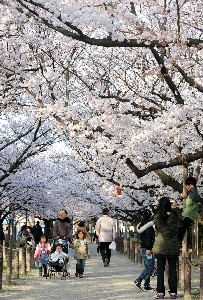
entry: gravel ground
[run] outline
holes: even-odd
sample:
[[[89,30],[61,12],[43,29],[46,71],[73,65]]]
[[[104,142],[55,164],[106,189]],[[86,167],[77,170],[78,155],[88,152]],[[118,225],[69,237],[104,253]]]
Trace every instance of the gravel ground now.
[[[3,298],[7,300],[17,300],[21,299],[26,300],[35,300],[42,299],[50,300],[54,299],[69,300],[117,300],[121,299],[125,300],[146,299],[154,299],[155,291],[147,291],[141,292],[137,291],[133,284],[134,281],[141,271],[141,267],[128,261],[128,259],[113,251],[110,266],[105,268],[102,263],[101,256],[96,255],[96,244],[90,244],[91,258],[86,263],[84,278],[74,278],[75,270],[75,263],[74,259],[70,259],[70,266],[69,270],[72,276],[66,280],[61,280],[60,277],[53,279],[49,279],[38,277],[38,270],[34,270],[29,276],[17,280],[15,285],[9,286],[4,286],[4,291],[0,294],[0,298]],[[156,287],[156,278],[152,278],[151,283],[152,287]],[[168,295],[165,299],[169,299]],[[181,293],[181,297],[177,299],[182,299]]]

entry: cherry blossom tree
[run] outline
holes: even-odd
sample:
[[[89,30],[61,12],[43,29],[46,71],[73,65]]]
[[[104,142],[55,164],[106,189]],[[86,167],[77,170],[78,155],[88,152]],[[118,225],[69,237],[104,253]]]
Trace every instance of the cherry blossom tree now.
[[[43,118],[50,118],[58,130],[65,130],[66,139],[73,149],[76,158],[86,163],[85,173],[95,173],[103,182],[113,185],[120,183],[125,190],[126,198],[138,199],[139,204],[162,193],[173,194],[182,190],[182,166],[189,166],[191,173],[202,178],[202,126],[201,122],[202,114],[202,21],[201,17],[202,1],[145,1],[139,1],[139,5],[131,1],[49,1],[16,0],[11,2],[4,0],[0,8],[6,14],[3,21],[2,40],[1,46],[4,50],[2,67],[3,81],[2,93],[5,107],[27,107],[34,110]]]

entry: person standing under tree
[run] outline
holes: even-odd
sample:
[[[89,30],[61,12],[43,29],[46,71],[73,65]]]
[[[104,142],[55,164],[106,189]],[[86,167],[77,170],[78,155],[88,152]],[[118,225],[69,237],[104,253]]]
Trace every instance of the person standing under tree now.
[[[38,220],[37,222],[33,227],[33,235],[35,243],[35,245],[38,245],[40,241],[40,238],[43,233],[42,228],[40,225],[40,223]]]
[[[170,299],[177,299],[177,274],[176,265],[179,253],[178,231],[178,227],[182,219],[181,212],[177,207],[177,204],[175,200],[171,202],[168,197],[162,197],[159,202],[157,210],[157,214],[154,219],[155,225],[158,233],[155,239],[155,242],[152,250],[157,261],[157,293],[154,299],[164,299],[165,295],[164,276],[166,260],[168,261],[169,272],[168,279]]]
[[[114,220],[109,216],[109,210],[108,208],[104,208],[102,211],[102,216],[97,220],[95,228],[96,230],[96,234],[99,238],[100,246],[100,252],[104,263],[104,267],[105,267],[109,266],[111,255],[111,249],[109,249],[109,245],[110,245],[112,241],[115,241],[116,236]]]
[[[155,231],[154,226],[155,228],[154,222],[150,220],[151,218],[151,211],[148,209],[142,209],[140,212],[141,221],[137,226],[137,233],[140,234],[140,239],[141,243],[140,248],[140,255],[142,256],[144,263],[144,269],[141,273],[140,275],[134,282],[135,287],[139,290],[142,291],[141,283],[144,279],[144,290],[152,290],[151,286],[150,285],[150,277],[153,272],[154,268],[154,258],[152,252],[152,248],[154,243],[155,237]]]

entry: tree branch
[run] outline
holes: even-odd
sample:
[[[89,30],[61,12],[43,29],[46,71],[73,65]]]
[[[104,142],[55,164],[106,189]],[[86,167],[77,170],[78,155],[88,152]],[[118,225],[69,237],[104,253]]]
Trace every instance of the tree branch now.
[[[168,162],[160,162],[154,163],[146,168],[141,170],[137,168],[131,160],[132,159],[128,158],[126,160],[127,167],[128,166],[135,175],[139,178],[141,178],[153,171],[156,171],[160,169],[168,168],[181,165],[183,164],[183,159],[188,163],[195,161],[201,158],[203,158],[203,149],[199,150],[194,153],[190,153],[183,156],[184,155],[181,155],[173,159],[172,159]]]

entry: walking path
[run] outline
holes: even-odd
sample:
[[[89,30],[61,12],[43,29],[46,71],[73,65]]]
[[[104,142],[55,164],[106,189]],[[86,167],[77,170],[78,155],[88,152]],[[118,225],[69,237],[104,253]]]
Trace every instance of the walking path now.
[[[36,300],[40,299],[49,300],[57,299],[64,300],[119,300],[154,299],[155,291],[146,291],[140,292],[134,287],[133,282],[139,274],[142,268],[136,264],[129,262],[127,258],[122,256],[113,250],[111,262],[109,267],[104,267],[100,256],[96,256],[96,245],[90,243],[91,259],[86,261],[85,274],[84,278],[75,278],[75,262],[72,258],[69,270],[72,276],[66,280],[60,280],[60,278],[47,279],[38,276],[38,270],[34,270],[29,276],[20,279],[16,281],[16,285],[8,286],[4,286],[4,291],[0,294],[0,298],[3,298],[7,300]],[[151,283],[152,287],[156,287],[156,278],[152,278]],[[178,299],[182,299],[182,291],[181,293]],[[168,294],[164,299],[169,299]]]

